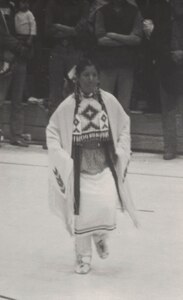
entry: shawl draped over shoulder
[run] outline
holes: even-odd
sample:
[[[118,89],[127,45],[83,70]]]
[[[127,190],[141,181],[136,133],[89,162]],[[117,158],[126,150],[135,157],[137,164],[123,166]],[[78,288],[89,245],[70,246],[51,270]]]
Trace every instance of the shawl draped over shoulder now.
[[[72,135],[75,104],[74,94],[72,94],[62,102],[52,116],[47,127],[46,132],[49,161],[49,201],[52,211],[63,220],[69,233],[73,235],[74,233],[74,188],[73,159],[71,158],[72,144]],[[114,167],[115,167],[118,179],[119,189],[120,194],[125,210],[127,211],[135,225],[137,225],[137,220],[135,215],[135,211],[130,192],[126,176],[127,170],[131,155],[130,124],[129,118],[116,98],[111,94],[105,91],[101,90],[101,95],[107,111],[114,145],[115,153],[117,156],[117,161]]]

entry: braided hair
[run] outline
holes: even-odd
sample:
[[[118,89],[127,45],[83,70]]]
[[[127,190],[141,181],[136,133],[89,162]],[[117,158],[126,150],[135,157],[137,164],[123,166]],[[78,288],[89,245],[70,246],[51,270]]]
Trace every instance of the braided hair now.
[[[79,215],[80,209],[80,174],[81,152],[81,146],[74,144],[72,146],[72,157],[74,161],[74,195],[75,199],[74,204],[74,211],[75,215]],[[90,59],[86,59],[82,59],[76,67],[76,77],[74,94],[76,102],[75,111],[75,116],[78,112],[78,110],[82,99],[80,86],[79,84],[79,80],[78,80],[81,74],[85,69],[86,67],[91,66],[95,67],[96,70],[99,76],[99,70],[98,66],[95,62]],[[121,199],[120,195],[117,175],[114,166],[113,157],[115,160],[115,155],[114,144],[111,131],[109,128],[109,133],[111,138],[110,141],[106,142],[105,145],[104,149],[106,157],[107,162],[110,169],[114,178],[115,183],[117,190],[117,192],[121,201],[122,207],[123,207],[122,199]],[[94,96],[93,96],[100,104],[103,110],[107,113],[107,112],[101,93],[99,83],[98,84],[94,92]]]

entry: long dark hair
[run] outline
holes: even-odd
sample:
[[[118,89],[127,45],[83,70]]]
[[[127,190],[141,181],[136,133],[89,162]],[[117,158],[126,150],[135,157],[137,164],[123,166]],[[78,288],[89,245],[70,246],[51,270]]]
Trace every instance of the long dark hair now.
[[[79,77],[86,67],[90,66],[94,66],[96,68],[98,75],[100,71],[99,68],[98,64],[93,59],[87,58],[82,58],[79,62],[77,66],[76,67],[76,76]]]
[[[72,146],[72,157],[74,161],[74,195],[75,199],[74,204],[74,211],[75,215],[79,215],[80,209],[80,175],[81,153],[81,146],[73,143]],[[104,147],[107,162],[110,169],[114,178],[115,183],[119,197],[123,209],[123,203],[120,195],[117,175],[114,166],[113,160],[116,160],[115,155],[114,144],[112,136],[111,129],[109,128],[111,140],[109,142],[105,143],[105,149]],[[77,80],[81,74],[85,69],[85,68],[89,66],[93,66],[96,68],[98,75],[99,73],[99,69],[98,64],[94,61],[90,59],[83,59],[82,58],[76,67],[76,74]],[[76,106],[75,110],[75,114],[77,114],[79,106],[81,101],[81,97],[80,88],[78,84],[78,81],[76,80],[75,92]],[[102,97],[100,90],[99,85],[97,87],[95,96],[96,100],[98,100],[101,105],[103,110],[107,113]]]

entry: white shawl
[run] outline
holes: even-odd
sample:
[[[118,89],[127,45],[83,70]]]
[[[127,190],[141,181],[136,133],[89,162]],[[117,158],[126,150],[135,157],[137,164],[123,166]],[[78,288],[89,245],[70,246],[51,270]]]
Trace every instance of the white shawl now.
[[[73,181],[73,161],[71,157],[72,145],[72,136],[75,101],[73,93],[61,103],[50,119],[50,121],[46,130],[47,142],[49,158],[49,168],[50,172],[49,181],[50,188],[49,201],[52,210],[65,221],[66,226],[71,235],[73,235],[74,229],[74,211],[73,207],[74,202]],[[115,167],[118,178],[120,194],[126,211],[129,213],[136,226],[137,222],[134,212],[134,206],[131,197],[126,177],[127,169],[130,159],[131,152],[130,145],[130,122],[129,118],[116,98],[111,94],[102,90],[101,91],[101,95],[105,105],[108,115],[114,144],[115,152],[118,158]]]

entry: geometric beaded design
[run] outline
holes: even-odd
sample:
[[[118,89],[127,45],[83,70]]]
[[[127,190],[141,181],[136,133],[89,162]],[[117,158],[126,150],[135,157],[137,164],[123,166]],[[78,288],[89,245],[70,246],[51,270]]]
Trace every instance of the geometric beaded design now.
[[[73,125],[73,142],[77,144],[80,144],[90,140],[100,141],[109,140],[109,124],[108,117],[106,113],[102,108],[101,104],[95,99],[91,98],[84,98],[81,102],[77,113],[74,118]]]

